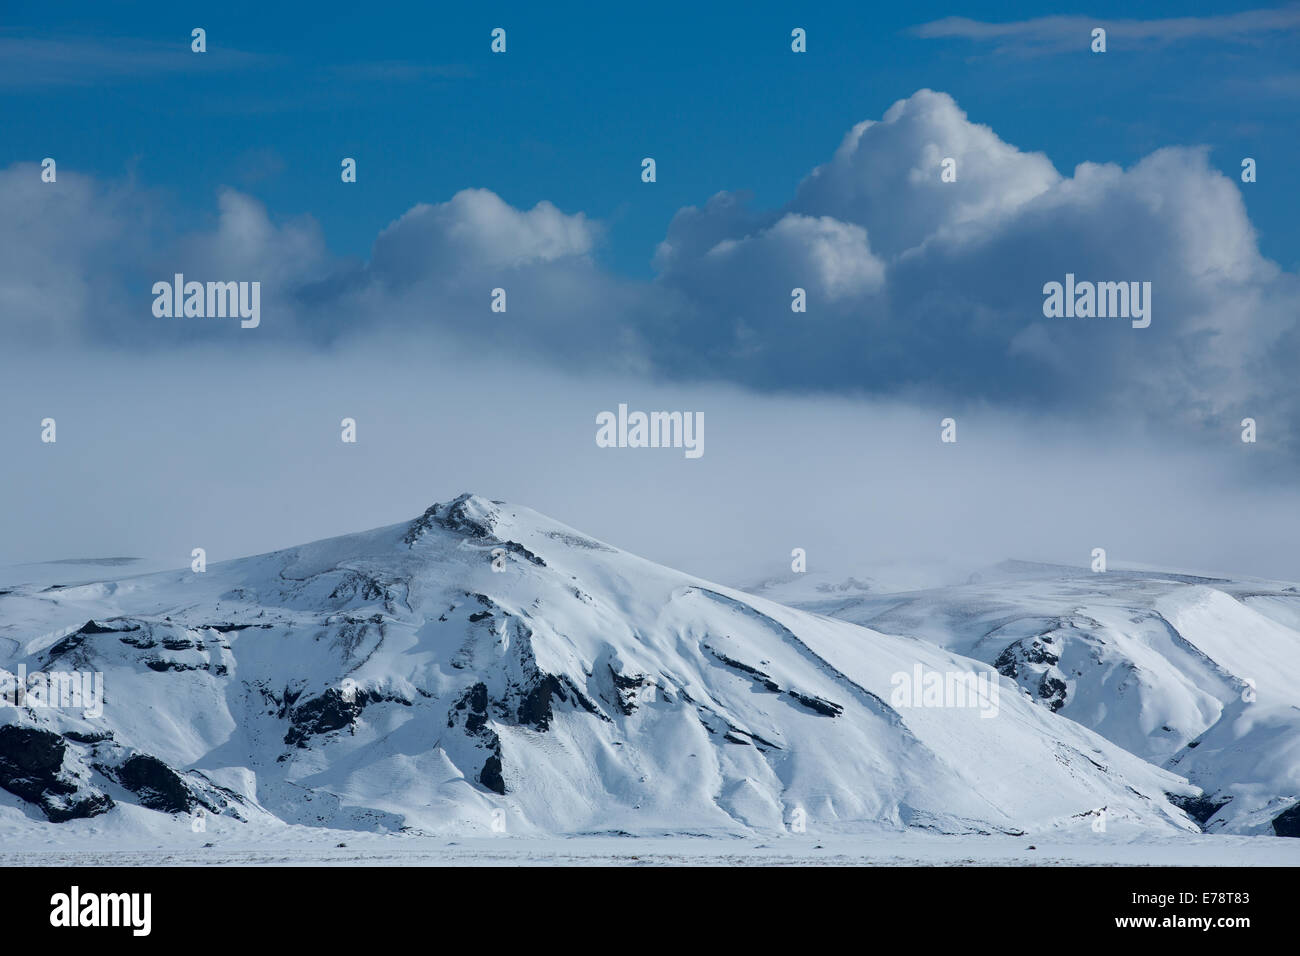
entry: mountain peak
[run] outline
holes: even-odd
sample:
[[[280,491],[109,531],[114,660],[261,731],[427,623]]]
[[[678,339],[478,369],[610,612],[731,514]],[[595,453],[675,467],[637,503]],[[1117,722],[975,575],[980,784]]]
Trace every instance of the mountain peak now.
[[[493,501],[466,491],[449,502],[433,504],[418,518],[413,521],[403,539],[408,546],[412,546],[432,527],[436,525],[472,538],[481,539],[494,537],[500,515],[499,507],[505,502]]]
[[[201,575],[171,572],[73,591],[22,589],[3,595],[6,619],[49,640],[0,640],[0,665],[11,671],[105,675],[75,706],[30,708],[20,727],[0,733],[0,786],[54,823],[94,815],[132,827],[150,810],[149,827],[190,832],[181,814],[201,808],[218,831],[294,824],[349,829],[438,833],[491,832],[503,812],[513,833],[785,833],[795,820],[827,830],[919,827],[951,833],[1015,833],[1085,827],[1104,808],[1110,820],[1157,833],[1201,829],[1177,801],[1202,795],[1200,786],[1043,706],[994,664],[912,637],[895,636],[714,585],[602,544],[527,508],[466,493],[433,505],[413,521],[214,566]],[[1163,610],[1178,625],[1216,635],[1229,608],[1199,600]],[[1048,676],[1077,688],[1091,644]],[[915,694],[937,678],[963,695],[936,701]],[[1013,660],[1023,681],[1051,669],[1026,654]],[[1279,809],[1274,801],[1231,831],[1267,826]],[[837,605],[867,606],[867,594],[835,591]],[[1045,630],[1033,615],[1015,637],[1031,641]],[[1232,751],[1231,741],[1215,738],[1193,756]],[[1237,693],[1226,677],[1206,675],[1214,690]],[[1272,740],[1290,730],[1281,717],[1263,731]],[[35,777],[24,761],[34,747],[44,755]]]

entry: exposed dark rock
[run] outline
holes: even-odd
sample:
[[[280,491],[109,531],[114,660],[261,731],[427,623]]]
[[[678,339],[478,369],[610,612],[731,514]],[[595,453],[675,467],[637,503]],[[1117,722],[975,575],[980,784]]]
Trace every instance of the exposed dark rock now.
[[[1021,664],[1053,666],[1059,662],[1059,655],[1049,639],[1036,637],[1015,642],[1007,646],[994,661],[994,667],[1005,676],[1013,679],[1018,678]]]
[[[190,664],[167,660],[157,659],[151,659],[144,662],[147,667],[157,672],[177,671],[182,672],[187,671],[206,670],[208,665],[194,664]]]
[[[127,759],[115,772],[115,779],[124,787],[137,795],[141,805],[147,808],[169,813],[187,812],[197,805],[194,795],[178,774],[156,757],[145,754],[136,754]]]
[[[771,750],[781,750],[782,748],[758,735],[728,724],[728,730],[723,738],[734,743],[752,744],[762,751]]]
[[[63,794],[73,793],[76,787],[59,778],[67,745],[58,734],[43,730],[6,725],[0,728],[0,786],[31,803],[41,803],[48,792]]]
[[[67,746],[63,738],[49,731],[7,725],[0,728],[0,787],[39,807],[52,823],[99,815],[115,805],[110,797],[92,788],[82,789],[62,771]]]
[[[832,717],[838,717],[843,711],[842,706],[815,696],[805,694],[792,690],[786,690],[785,694],[791,697],[807,708],[821,715]]]
[[[80,799],[59,802],[52,801],[41,806],[50,822],[61,823],[69,820],[87,818],[99,815],[113,808],[115,804],[111,797],[99,791],[92,791]]]
[[[349,727],[372,698],[370,692],[359,689],[348,697],[336,688],[330,688],[320,695],[294,708],[290,715],[291,725],[284,738],[284,743],[305,748],[306,742],[310,737]],[[373,699],[382,699],[377,694]]]
[[[994,666],[1000,674],[1017,681],[1024,689],[1033,693],[1054,712],[1059,711],[1066,703],[1068,688],[1061,673],[1056,667],[1060,659],[1060,649],[1056,640],[1051,635],[1051,630],[1074,625],[1065,619],[1056,619],[1047,633],[1013,642],[1003,649],[994,662]]]
[[[611,666],[609,668],[614,684],[621,689],[629,689],[641,687],[644,682],[644,678],[639,676],[622,675]]]
[[[1202,827],[1220,809],[1229,803],[1231,798],[1226,798],[1217,800],[1208,795],[1194,796],[1186,796],[1170,794],[1165,794],[1171,803],[1183,810]]]
[[[478,516],[470,513],[468,502],[472,495],[466,493],[446,504],[435,504],[411,524],[402,541],[410,547],[434,526],[439,526],[449,531],[481,542],[494,544],[538,566],[546,567],[544,560],[517,542],[498,540],[492,515]]]
[[[330,598],[344,602],[359,598],[365,602],[388,597],[388,592],[383,583],[371,576],[349,570],[344,579],[330,594]]]
[[[80,743],[91,744],[107,741],[113,739],[113,732],[107,731],[96,733],[84,733],[76,731],[65,731],[63,735],[65,739]]]
[[[488,789],[499,794],[505,794],[505,786],[502,771],[500,740],[498,736],[488,725],[488,708],[491,701],[485,684],[479,682],[466,690],[448,713],[448,727],[455,727],[457,713],[465,715],[465,731],[467,735],[477,738],[480,746],[486,748],[489,754],[478,776],[478,780]]]
[[[555,676],[546,674],[525,694],[518,707],[517,718],[521,724],[533,726],[538,730],[547,731],[553,717],[552,696],[558,697],[562,700],[566,699],[563,685]]]
[[[468,711],[465,724],[466,732],[472,735],[478,735],[486,725],[488,697],[486,685],[480,682],[468,689],[454,705],[456,711]],[[449,713],[448,727],[454,726],[453,716]]]
[[[1052,713],[1058,711],[1065,705],[1067,694],[1067,685],[1061,680],[1044,672],[1039,683],[1037,691],[1039,698],[1047,702]]]
[[[839,716],[843,711],[842,706],[815,696],[806,694],[793,690],[783,690],[777,682],[773,680],[765,673],[757,668],[731,658],[707,645],[701,646],[723,664],[744,674],[768,691],[774,693],[782,693],[808,708],[821,715],[833,717]]]
[[[539,673],[536,681],[523,694],[516,712],[516,718],[519,723],[543,731],[548,730],[554,715],[552,702],[555,698],[564,703],[572,702],[607,723],[609,719],[568,677]]]
[[[500,546],[509,552],[515,554],[520,557],[539,567],[547,567],[546,563],[542,558],[519,543],[514,541],[501,541]]]
[[[702,645],[706,650],[722,663],[727,666],[745,673],[767,690],[774,693],[779,693],[782,688],[765,673],[756,668],[733,659],[721,653],[708,645]]]
[[[614,685],[617,706],[626,717],[634,713],[643,688],[649,685],[649,679],[643,675],[627,675],[621,674],[611,665],[607,665]]]
[[[372,633],[377,634],[379,645],[383,642],[386,631],[383,615],[376,613],[367,618],[349,615],[333,616],[327,622],[336,627],[334,644],[340,649],[345,658],[353,658]],[[369,649],[372,654],[377,643]]]
[[[405,544],[411,545],[430,528],[436,525],[458,534],[477,539],[489,538],[493,536],[494,529],[489,519],[484,519],[470,514],[467,504],[472,495],[466,493],[445,504],[435,503],[419,518],[413,522],[404,539]]]
[[[114,633],[125,631],[138,630],[138,627],[113,627],[100,625],[92,619],[86,622],[76,633],[84,635]]]
[[[1281,837],[1300,837],[1300,801],[1273,819],[1272,824],[1275,834]]]
[[[52,661],[75,650],[81,646],[85,638],[79,633],[64,638],[59,641],[50,647],[47,652],[47,660]]]
[[[490,790],[500,795],[504,795],[506,791],[502,771],[502,764],[499,755],[493,753],[485,762],[479,776],[480,782]]]

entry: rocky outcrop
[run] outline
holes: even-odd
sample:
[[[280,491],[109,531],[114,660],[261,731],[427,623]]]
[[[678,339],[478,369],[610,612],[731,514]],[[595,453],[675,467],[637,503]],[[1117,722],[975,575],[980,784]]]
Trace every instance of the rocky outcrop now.
[[[0,787],[38,807],[52,823],[98,815],[112,808],[114,804],[109,796],[79,779],[64,766],[69,745],[61,735],[46,730],[8,725],[0,727]]]

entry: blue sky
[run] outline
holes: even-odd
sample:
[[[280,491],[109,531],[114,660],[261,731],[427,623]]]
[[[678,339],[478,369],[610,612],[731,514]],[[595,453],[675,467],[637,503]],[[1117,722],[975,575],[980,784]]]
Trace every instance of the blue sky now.
[[[441,202],[463,187],[484,186],[519,208],[544,200],[604,222],[599,260],[624,275],[650,276],[653,251],[676,210],[723,190],[750,190],[761,207],[778,206],[852,126],[925,86],[950,93],[970,116],[1024,151],[1044,151],[1063,174],[1085,159],[1129,165],[1158,146],[1207,144],[1214,164],[1231,173],[1246,154],[1260,161],[1260,180],[1244,193],[1264,254],[1293,270],[1300,261],[1300,190],[1294,189],[1300,84],[1297,30],[1261,29],[1227,40],[1202,36],[1163,42],[1112,37],[1107,55],[1034,49],[1000,49],[996,42],[916,36],[912,28],[955,15],[996,23],[1043,16],[1039,5],[1013,3],[872,5],[827,2],[809,13],[787,4],[658,4],[643,11],[597,4],[385,5],[381,11],[341,4],[318,5],[309,16],[274,4],[238,2],[206,5],[75,3],[6,10],[0,33],[6,55],[0,67],[0,165],[55,156],[64,168],[171,190],[178,213],[210,217],[217,189],[231,185],[264,201],[274,216],[313,215],[335,254],[365,256],[378,231],[418,201]],[[1230,15],[1232,9],[1209,3],[1108,3],[1072,11],[1099,22]],[[340,189],[337,162],[347,154],[361,163],[357,189]],[[189,29],[201,25],[208,30],[209,51],[202,60],[188,52]],[[637,176],[645,154],[659,161],[659,183],[644,189]],[[508,29],[508,54],[489,53],[489,30]],[[809,53],[789,53],[791,27],[808,30]]]
[[[228,557],[399,521],[465,491],[514,500],[652,558],[726,581],[786,565],[794,545],[844,568],[912,552],[1079,562],[1104,543],[1115,561],[1296,577],[1300,515],[1294,480],[1300,449],[1300,193],[1297,189],[1300,5],[1231,11],[1213,4],[1113,4],[1053,15],[1030,5],[917,6],[710,4],[580,8],[570,5],[319,7],[308,16],[270,4],[221,3],[202,12],[137,3],[6,10],[0,31],[0,385],[1,498],[40,506],[0,509],[0,561],[102,554],[187,555],[197,541]],[[708,452],[696,462],[596,448],[594,416],[619,405],[705,412]],[[152,285],[179,272],[194,280],[260,282],[261,325],[154,315]],[[1071,272],[1093,281],[1151,282],[1152,324],[1047,317],[1041,290]],[[938,422],[951,414],[961,422],[959,447],[938,445]],[[340,445],[341,417],[360,422],[360,444]],[[58,417],[58,445],[36,440],[44,417]],[[492,288],[509,288],[509,314],[488,311]],[[1093,25],[1109,29],[1106,54],[1087,50]],[[341,157],[357,158],[359,182],[339,182]],[[490,30],[508,30],[508,53],[489,53]],[[1257,159],[1258,183],[1240,182],[1241,157]],[[1240,441],[1242,417],[1258,419],[1258,443]],[[57,158],[58,183],[42,183],[38,162]],[[194,26],[207,29],[207,54],[189,52]],[[658,182],[640,182],[643,156],[658,160]],[[808,53],[789,51],[792,28],[807,30]],[[943,156],[957,157],[957,182],[940,180]],[[791,312],[794,287],[807,288],[808,313]]]

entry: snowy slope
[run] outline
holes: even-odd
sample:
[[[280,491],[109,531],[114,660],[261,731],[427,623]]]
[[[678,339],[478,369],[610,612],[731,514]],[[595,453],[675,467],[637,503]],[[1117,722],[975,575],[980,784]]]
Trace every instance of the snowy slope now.
[[[524,508],[465,495],[410,522],[208,567],[64,587],[0,586],[0,667],[103,673],[107,700],[98,718],[68,709],[0,708],[0,827],[50,827],[46,820],[91,818],[134,835],[185,822],[200,808],[223,821],[406,832],[617,833],[663,834],[920,828],[950,833],[1089,832],[1104,812],[1107,826],[1157,834],[1196,833],[1196,824],[1166,797],[1193,798],[1195,787],[1020,694],[1003,678],[995,709],[890,705],[896,675],[915,671],[993,674],[990,667],[914,636],[892,636],[695,579],[612,548]]]
[[[1300,834],[1296,807],[1300,792],[1300,591],[1288,583],[1220,579],[1156,571],[1109,571],[1098,574],[1085,570],[1008,561],[967,584],[914,591],[889,591],[864,586],[861,576],[843,587],[821,580],[784,579],[757,588],[802,608],[888,632],[910,634],[996,667],[1042,706],[1094,730],[1138,756],[1185,776],[1205,791],[1205,797],[1187,805],[1210,832]]]

